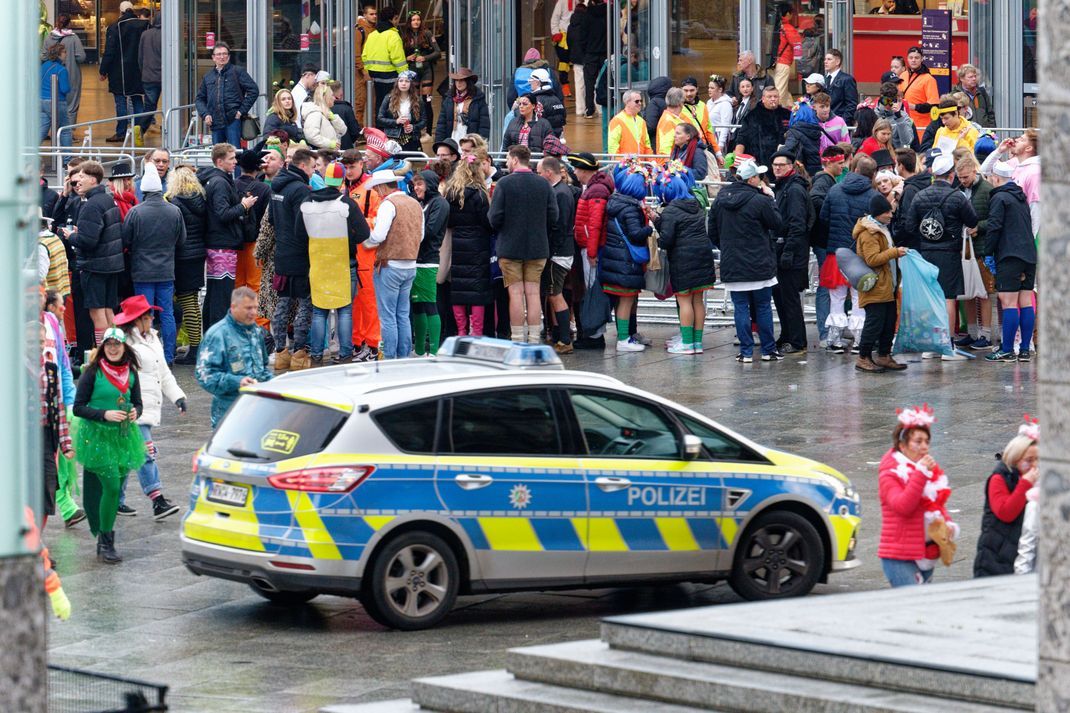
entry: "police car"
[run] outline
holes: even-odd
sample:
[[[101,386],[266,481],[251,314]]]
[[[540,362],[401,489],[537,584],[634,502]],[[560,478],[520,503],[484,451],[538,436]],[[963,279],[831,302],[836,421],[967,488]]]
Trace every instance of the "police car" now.
[[[710,582],[726,579],[744,599],[764,599],[804,595],[831,573],[859,565],[854,553],[860,518],[860,501],[847,478],[824,464],[761,446],[690,409],[600,374],[564,370],[551,348],[484,339],[452,338],[434,358],[356,364],[294,373],[246,389],[194,460],[194,478],[182,532],[183,561],[191,572],[246,583],[269,601],[286,605],[303,603],[322,593],[358,597],[375,621],[407,631],[433,626],[449,612],[459,594],[683,581]]]

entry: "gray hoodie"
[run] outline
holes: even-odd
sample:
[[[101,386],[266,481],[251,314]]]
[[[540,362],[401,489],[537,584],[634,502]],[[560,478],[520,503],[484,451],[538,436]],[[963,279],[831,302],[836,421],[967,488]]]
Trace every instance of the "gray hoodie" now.
[[[162,80],[161,37],[161,16],[158,12],[150,26],[141,36],[138,53],[142,79],[142,84],[160,84]]]

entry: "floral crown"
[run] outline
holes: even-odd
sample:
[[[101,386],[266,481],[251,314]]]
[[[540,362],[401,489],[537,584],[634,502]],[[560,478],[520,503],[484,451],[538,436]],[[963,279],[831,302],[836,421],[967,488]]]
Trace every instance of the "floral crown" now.
[[[657,171],[647,164],[641,161],[635,156],[623,158],[617,163],[617,170],[623,170],[633,174],[638,174],[642,176],[646,184],[651,185],[657,180]]]
[[[1018,431],[1018,436],[1024,436],[1035,442],[1039,441],[1039,419],[1032,417],[1028,414],[1023,415],[1024,423],[1019,426]]]
[[[927,428],[935,422],[934,410],[928,404],[924,404],[919,407],[917,406],[897,409],[897,419],[900,424],[906,428],[910,428],[923,427]]]

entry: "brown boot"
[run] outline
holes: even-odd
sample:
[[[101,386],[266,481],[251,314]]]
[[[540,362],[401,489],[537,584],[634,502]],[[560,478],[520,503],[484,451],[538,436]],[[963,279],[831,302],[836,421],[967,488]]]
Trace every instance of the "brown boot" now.
[[[855,369],[861,371],[873,373],[882,373],[886,370],[883,367],[879,366],[869,357],[862,357],[860,356],[855,365]]]
[[[873,358],[873,363],[887,370],[901,371],[907,369],[907,365],[895,361],[893,357],[890,355],[878,355]]]
[[[302,349],[293,353],[290,366],[290,370],[291,372],[303,370],[310,368],[311,362],[310,352],[306,349]]]
[[[274,370],[276,374],[286,373],[291,369],[292,355],[289,350],[284,350],[282,351],[277,351],[275,354]]]

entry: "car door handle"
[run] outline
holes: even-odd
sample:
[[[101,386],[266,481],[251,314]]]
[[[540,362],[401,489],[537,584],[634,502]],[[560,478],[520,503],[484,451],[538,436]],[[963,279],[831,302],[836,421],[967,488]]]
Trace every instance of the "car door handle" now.
[[[473,474],[460,474],[455,477],[455,481],[462,489],[469,490],[476,490],[488,486],[493,482],[493,478],[487,475]]]
[[[631,485],[631,481],[626,478],[616,477],[600,477],[595,480],[596,485],[605,492],[615,492],[626,488]]]

